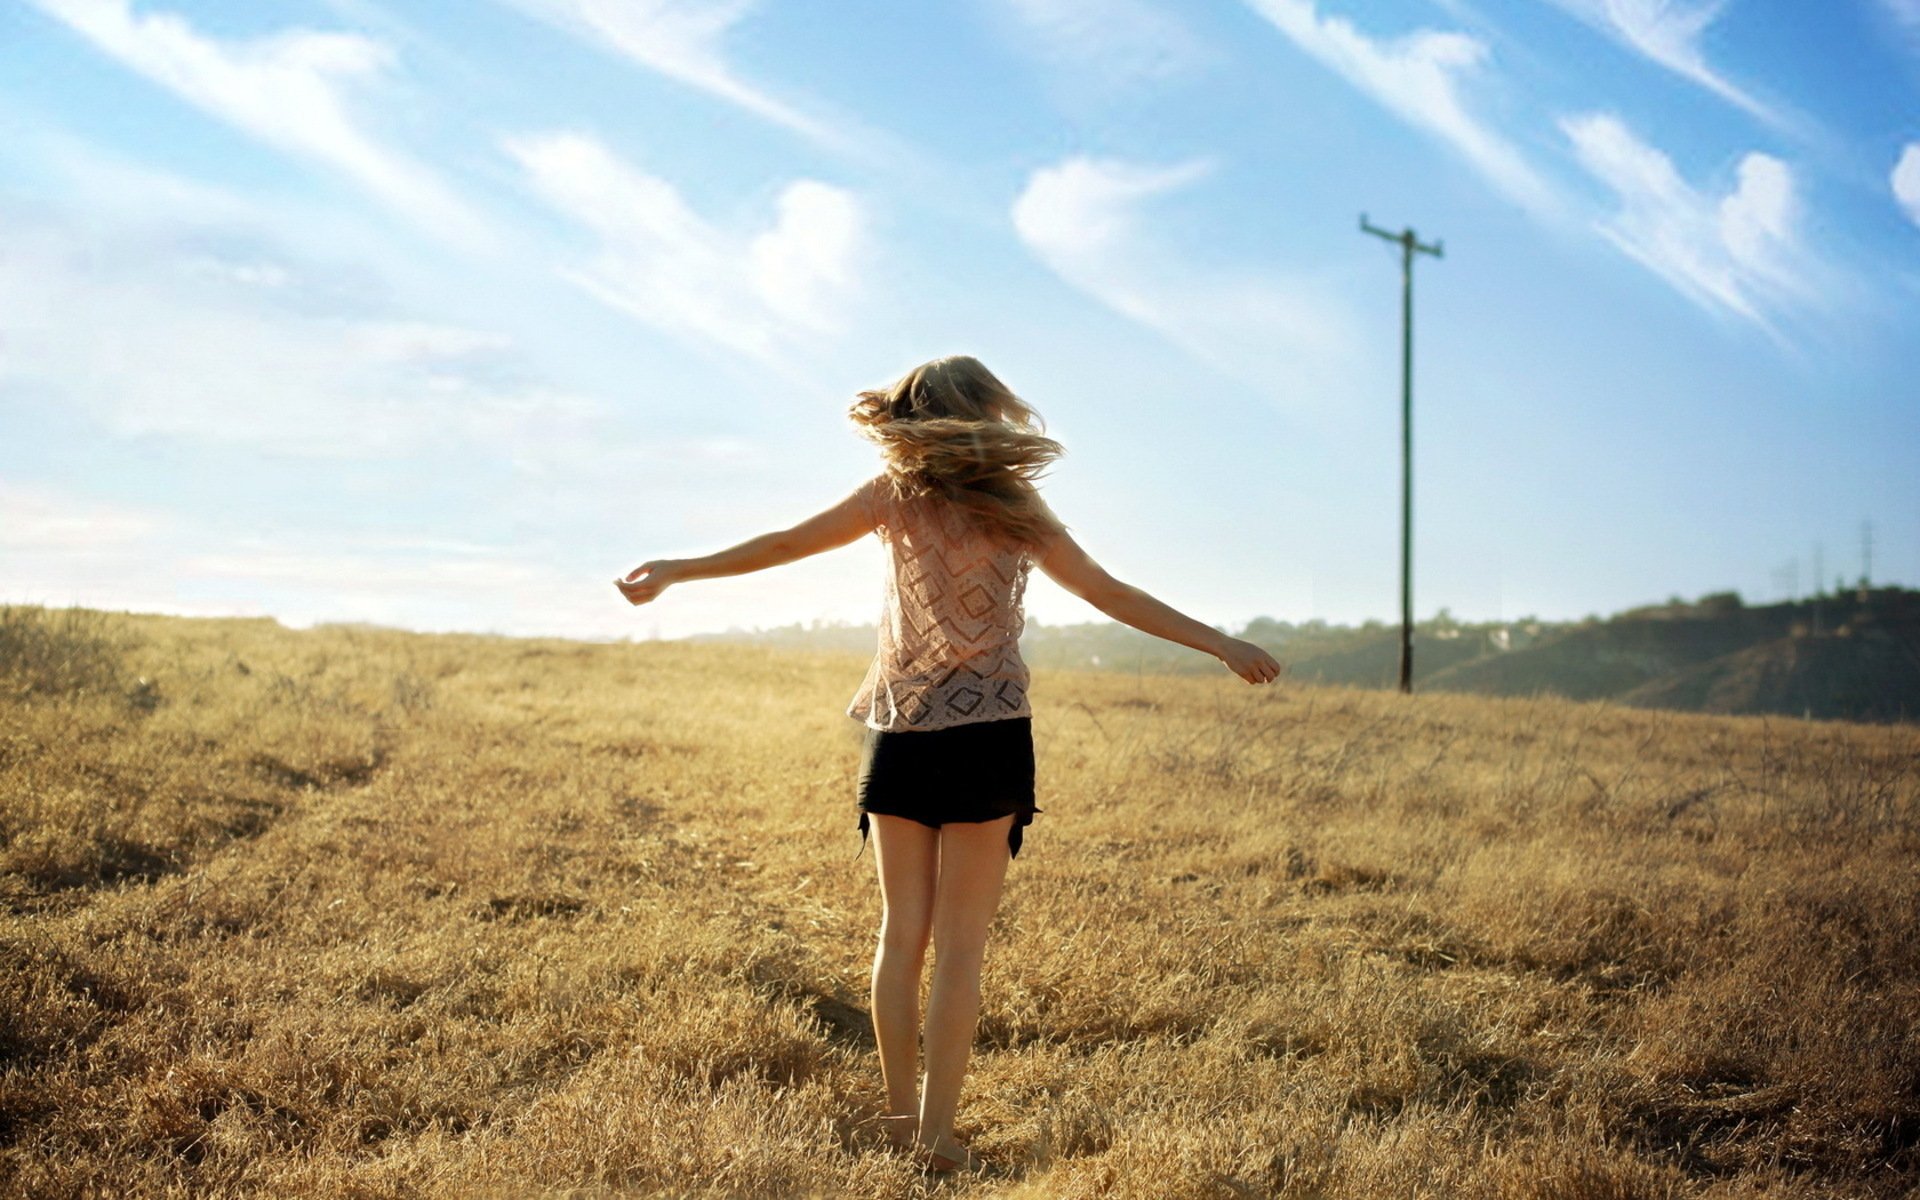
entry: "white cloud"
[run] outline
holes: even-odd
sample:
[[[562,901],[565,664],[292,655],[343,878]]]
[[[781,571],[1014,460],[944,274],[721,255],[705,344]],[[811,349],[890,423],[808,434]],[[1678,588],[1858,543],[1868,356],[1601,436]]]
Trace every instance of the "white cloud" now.
[[[282,544],[244,540],[221,550],[188,555],[181,562],[181,573],[215,579],[237,579],[259,584],[290,584],[338,591],[342,581],[351,581],[351,593],[460,593],[472,589],[504,588],[531,584],[541,573],[529,563],[508,558],[494,548],[464,549],[443,547],[427,550],[415,547],[380,548],[367,545],[353,551],[328,550],[289,550]]]
[[[714,96],[762,118],[825,145],[842,146],[846,139],[832,128],[743,79],[726,59],[724,37],[753,7],[752,0],[504,0],[511,5],[577,35],[584,36],[653,71]]]
[[[117,436],[159,435],[256,446],[307,457],[384,458],[451,441],[481,445],[514,462],[575,436],[587,440],[605,406],[516,378],[509,339],[490,331],[416,319],[307,312],[310,299],[289,266],[275,268],[286,278],[263,289],[251,261],[232,262],[200,251],[187,254],[9,212],[9,252],[0,258],[0,328],[7,331],[7,354],[0,358],[0,387],[44,395],[87,412]]]
[[[598,572],[583,564],[558,564],[518,556],[507,549],[420,539],[361,539],[321,533],[285,533],[270,542],[187,521],[176,515],[130,509],[67,490],[0,483],[0,603],[76,604],[111,610],[157,611],[188,615],[270,615],[295,626],[350,619],[421,629],[478,629],[566,635],[631,632],[618,597]]]
[[[200,33],[180,14],[161,12],[136,15],[129,0],[29,0],[91,41],[97,48],[203,110],[270,145],[339,172],[435,234],[475,245],[488,239],[485,222],[423,165],[382,144],[352,113],[348,94],[357,86],[374,84],[395,62],[386,44],[355,33],[290,29],[257,38],[223,40]]]
[[[1312,401],[1330,368],[1353,353],[1351,325],[1332,298],[1304,285],[1223,269],[1191,266],[1166,249],[1141,220],[1141,208],[1156,197],[1190,186],[1210,170],[1202,161],[1160,167],[1081,156],[1034,172],[1012,208],[1012,220],[1023,243],[1062,280],[1108,307],[1155,330],[1196,357],[1228,373],[1306,401]]]
[[[877,543],[782,568],[780,605],[769,607],[763,584],[750,580],[712,581],[694,596],[676,591],[667,599],[637,610],[624,602],[610,582],[640,560],[616,550],[569,554],[427,536],[340,534],[281,520],[272,539],[169,512],[132,508],[64,488],[0,482],[0,603],[52,604],[201,616],[270,615],[294,627],[330,621],[363,621],[421,630],[459,630],[570,637],[671,636],[826,616],[854,620],[864,615],[846,599],[880,568]]]
[[[864,222],[861,209],[848,192],[814,181],[802,180],[789,185],[778,198],[775,224],[752,240],[748,250],[749,274],[754,292],[776,313],[794,325],[825,331],[835,329],[840,298],[854,290],[853,266],[862,252]]]
[[[1550,188],[1512,144],[1472,112],[1465,97],[1465,83],[1490,57],[1486,43],[1460,32],[1420,30],[1392,40],[1369,38],[1340,16],[1320,17],[1312,0],[1248,0],[1248,4],[1300,47],[1410,125],[1426,130],[1451,146],[1507,196],[1536,215],[1549,215],[1558,207]]]
[[[1105,90],[1129,84],[1163,80],[1189,72],[1208,60],[1212,54],[1187,26],[1167,11],[1144,0],[997,0],[998,6],[1021,26],[1023,48],[1055,68],[1074,72],[1077,78]]]
[[[1682,178],[1667,155],[1639,139],[1621,120],[1609,114],[1587,114],[1559,120],[1581,164],[1616,194],[1620,208],[1596,226],[1613,244],[1710,311],[1731,312],[1776,334],[1768,312],[1786,302],[1813,298],[1816,267],[1800,242],[1796,225],[1800,204],[1791,170],[1782,161],[1762,153],[1749,153],[1740,161],[1737,181],[1719,198],[1697,189]]]
[[[743,352],[767,362],[778,361],[800,334],[837,331],[858,287],[857,269],[864,252],[866,221],[862,206],[850,192],[816,181],[798,180],[781,191],[771,223],[756,233],[740,233],[709,222],[691,208],[670,183],[625,164],[594,137],[578,133],[551,133],[506,139],[505,147],[547,203],[598,236],[598,252],[587,264],[565,270],[566,277],[617,310],[675,336]]]
[[[1789,244],[1797,208],[1791,171],[1781,160],[1759,153],[1749,153],[1740,161],[1736,187],[1722,199],[1718,211],[1721,237],[1733,259],[1744,264],[1763,263],[1774,247]]]
[[[1551,0],[1554,4],[1649,60],[1711,92],[1752,115],[1778,127],[1785,122],[1780,115],[1725,78],[1707,63],[1699,42],[1727,6],[1728,0],[1595,0]]]
[[[136,544],[149,537],[165,523],[152,514],[115,504],[78,499],[54,488],[0,480],[0,547],[10,551],[55,551],[83,554]]]
[[[361,356],[370,361],[397,364],[419,361],[460,359],[510,349],[513,339],[498,333],[429,322],[401,320],[354,321],[342,330],[344,347],[350,356]]]
[[[120,253],[143,253],[155,247],[189,250],[179,260],[180,269],[208,281],[251,285],[264,291],[290,287],[299,275],[302,286],[313,287],[315,269],[328,271],[330,288],[353,290],[369,264],[379,264],[383,294],[393,290],[390,277],[401,266],[415,262],[409,231],[385,231],[348,207],[299,190],[242,193],[145,164],[85,140],[53,122],[0,105],[0,141],[23,176],[46,181],[39,197],[21,193],[22,204],[37,204],[72,227],[108,231],[139,246],[123,246]],[[291,255],[303,261],[296,272]]]
[[[1920,224],[1920,142],[1906,144],[1890,176],[1890,183],[1894,197],[1903,210],[1916,224]]]

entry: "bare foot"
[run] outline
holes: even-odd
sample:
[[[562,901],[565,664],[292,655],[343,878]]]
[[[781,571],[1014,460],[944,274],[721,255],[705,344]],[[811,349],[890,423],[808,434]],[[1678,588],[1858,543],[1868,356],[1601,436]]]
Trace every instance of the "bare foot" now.
[[[940,1173],[963,1172],[979,1172],[986,1166],[985,1162],[950,1136],[944,1136],[934,1140],[931,1144],[917,1142],[919,1162],[923,1170]]]

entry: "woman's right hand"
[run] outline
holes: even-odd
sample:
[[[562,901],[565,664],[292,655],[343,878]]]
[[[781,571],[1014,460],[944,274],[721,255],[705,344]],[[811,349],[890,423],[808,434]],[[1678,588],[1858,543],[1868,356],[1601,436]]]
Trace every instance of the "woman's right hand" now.
[[[631,604],[638,606],[654,599],[678,578],[675,568],[678,564],[673,560],[655,560],[643,564],[615,582],[616,586]]]
[[[1286,667],[1260,646],[1244,640],[1229,638],[1218,653],[1218,657],[1234,673],[1252,684],[1272,682],[1286,672]]]

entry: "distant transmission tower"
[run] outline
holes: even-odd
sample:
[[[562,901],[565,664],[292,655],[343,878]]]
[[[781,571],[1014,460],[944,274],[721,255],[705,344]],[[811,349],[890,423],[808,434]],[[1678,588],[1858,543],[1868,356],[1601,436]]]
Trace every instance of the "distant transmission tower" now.
[[[1863,520],[1861,527],[1862,563],[1860,586],[1863,591],[1871,587],[1872,529],[1872,520]]]
[[[1822,607],[1825,594],[1823,544],[1817,541],[1813,548],[1813,616],[1812,633],[1816,638],[1822,635]]]
[[[1795,592],[1797,588],[1797,561],[1791,561],[1774,569],[1771,573],[1774,592],[1785,602],[1792,602],[1795,598]]]

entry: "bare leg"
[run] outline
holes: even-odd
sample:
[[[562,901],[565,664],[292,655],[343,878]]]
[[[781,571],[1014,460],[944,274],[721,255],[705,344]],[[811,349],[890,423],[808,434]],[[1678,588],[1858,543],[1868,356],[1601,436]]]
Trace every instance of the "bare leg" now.
[[[938,860],[938,831],[906,818],[885,814],[871,814],[876,866],[883,898],[883,917],[872,973],[871,1011],[891,1115],[910,1117],[918,1112],[917,1084],[920,980],[930,936]],[[909,1127],[889,1133],[896,1145],[911,1144],[911,1119],[892,1123]]]
[[[998,905],[1010,858],[1008,839],[1014,816],[984,822],[948,823],[939,829],[939,869],[934,901],[932,932],[935,960],[925,1024],[926,1079],[921,1100],[918,1144],[958,1159],[951,1133],[981,1005],[980,982],[987,932]]]

